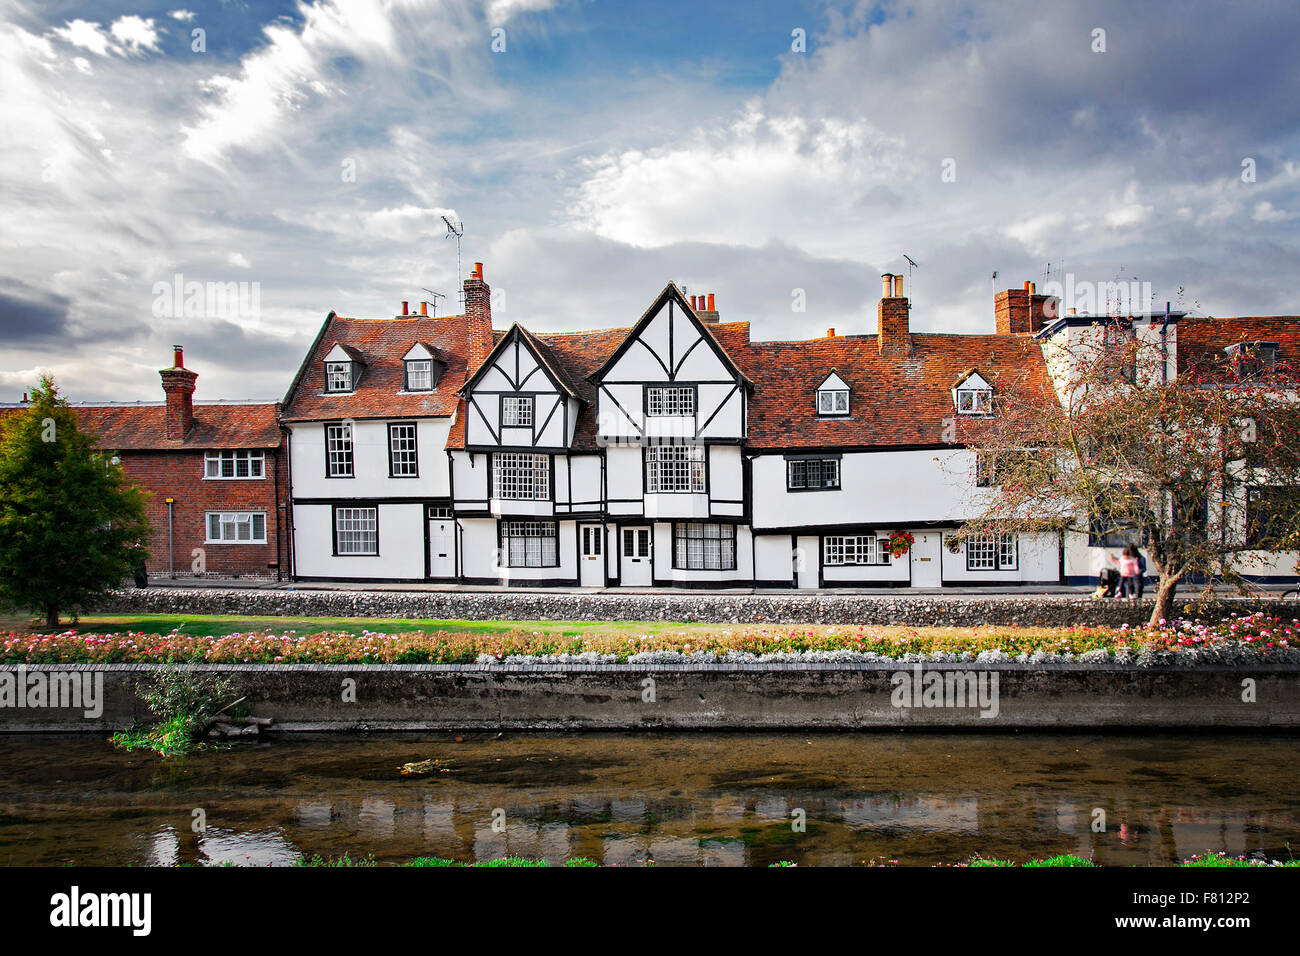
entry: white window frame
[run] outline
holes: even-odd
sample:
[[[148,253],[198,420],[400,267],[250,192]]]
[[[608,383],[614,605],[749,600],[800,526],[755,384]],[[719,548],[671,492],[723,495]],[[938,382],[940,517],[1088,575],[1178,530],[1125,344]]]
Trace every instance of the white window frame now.
[[[266,513],[262,511],[207,511],[205,515],[205,544],[264,545],[268,543],[266,524]],[[239,537],[240,525],[247,526],[249,536],[244,538]],[[261,528],[261,536],[257,537],[257,527],[260,522]],[[219,536],[213,538],[214,527]],[[226,538],[227,528],[232,536]]]
[[[696,394],[694,386],[666,385],[647,386],[646,401],[646,413],[648,417],[693,417],[696,413]]]
[[[326,456],[326,477],[332,478],[355,477],[355,444],[352,424],[348,422],[335,422],[324,425],[324,437]],[[337,431],[338,437],[332,437],[331,433]],[[346,470],[342,469],[346,463]]]
[[[705,493],[707,489],[707,459],[706,446],[702,444],[665,443],[648,445],[644,450],[646,494],[677,493],[696,494]]]
[[[265,456],[264,451],[232,450],[210,450],[205,452],[204,467],[204,480],[264,480],[266,476],[265,471]],[[241,460],[245,469],[245,474],[238,474]],[[231,474],[223,474],[228,463]]]
[[[501,415],[501,427],[524,427],[531,428],[534,423],[534,413],[535,397],[530,395],[508,395],[502,396]]]
[[[500,554],[502,567],[559,567],[558,547],[558,527],[556,521],[536,520],[505,520],[500,523]]]
[[[325,366],[325,392],[330,393],[345,393],[353,391],[354,385],[353,381],[354,377],[353,361],[326,361]]]
[[[1011,571],[1018,570],[1018,537],[1013,533],[971,535],[965,540],[966,566],[967,571]]]
[[[432,359],[409,359],[404,362],[405,369],[404,384],[406,391],[415,392],[424,392],[433,390]],[[425,380],[425,384],[419,385],[415,383],[415,377],[419,373]]]
[[[957,388],[956,393],[956,409],[959,415],[986,415],[991,413],[992,405],[992,389],[986,388]]]
[[[503,500],[550,500],[550,456],[545,454],[506,452],[493,453],[492,468],[492,498]]]
[[[851,566],[886,566],[891,564],[891,557],[888,545],[888,537],[874,534],[862,535],[828,535],[823,538],[823,564],[828,567]]]
[[[832,388],[822,388],[817,391],[817,412],[819,416],[846,416],[850,414],[851,408],[850,394],[848,389]]]
[[[389,478],[419,478],[418,443],[418,430],[416,422],[392,422],[387,425],[389,454]],[[402,467],[399,471],[399,463]]]
[[[378,520],[378,507],[338,507],[333,510],[335,556],[379,556]],[[373,550],[369,545],[373,539]],[[349,527],[342,527],[347,522]]]
[[[736,528],[733,524],[715,523],[683,522],[674,524],[673,569],[678,570],[705,570],[732,571],[736,569]]]

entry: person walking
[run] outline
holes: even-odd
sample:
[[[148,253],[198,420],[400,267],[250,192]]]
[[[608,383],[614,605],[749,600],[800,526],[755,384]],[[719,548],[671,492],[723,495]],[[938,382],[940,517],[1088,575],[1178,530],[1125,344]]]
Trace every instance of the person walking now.
[[[1121,578],[1120,593],[1121,598],[1137,599],[1139,586],[1139,557],[1137,549],[1134,545],[1130,544],[1124,548],[1119,561]]]

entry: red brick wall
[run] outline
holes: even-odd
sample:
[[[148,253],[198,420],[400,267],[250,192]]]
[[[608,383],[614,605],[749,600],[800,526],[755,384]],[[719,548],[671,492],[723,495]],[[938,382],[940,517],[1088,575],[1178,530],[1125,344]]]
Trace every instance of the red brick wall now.
[[[909,301],[903,297],[890,297],[880,299],[878,310],[878,350],[882,351],[910,348],[909,317]]]
[[[252,576],[273,578],[288,575],[288,534],[286,528],[288,499],[287,464],[278,450],[265,449],[265,479],[204,480],[204,451],[127,451],[118,453],[128,478],[152,494],[145,505],[153,533],[149,546],[148,570],[151,576],[165,576],[168,572],[168,511],[165,498],[173,497],[172,552],[176,576],[193,577],[194,549],[203,548],[208,577]],[[266,515],[267,544],[206,544],[205,512],[217,510],[263,511]]]

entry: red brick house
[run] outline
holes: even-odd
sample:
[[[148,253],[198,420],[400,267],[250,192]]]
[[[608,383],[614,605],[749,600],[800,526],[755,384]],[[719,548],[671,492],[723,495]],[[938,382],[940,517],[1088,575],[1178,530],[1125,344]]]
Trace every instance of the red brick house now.
[[[288,479],[283,457],[277,403],[193,402],[197,373],[184,367],[182,348],[176,346],[173,365],[160,371],[165,401],[158,403],[74,404],[83,428],[95,430],[101,448],[115,452],[130,479],[150,493],[146,511],[153,529],[148,568],[151,577],[281,578],[286,575],[291,536],[284,532],[288,519]]]

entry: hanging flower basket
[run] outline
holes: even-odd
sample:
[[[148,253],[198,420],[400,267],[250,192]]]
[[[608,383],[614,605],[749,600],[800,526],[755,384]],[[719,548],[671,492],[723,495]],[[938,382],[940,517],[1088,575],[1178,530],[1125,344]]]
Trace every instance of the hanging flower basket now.
[[[894,558],[898,558],[907,553],[910,548],[914,543],[914,536],[908,532],[903,531],[894,533],[889,537],[887,547]]]
[[[948,536],[945,540],[945,545],[950,554],[959,554],[961,550],[961,539],[955,536]]]

